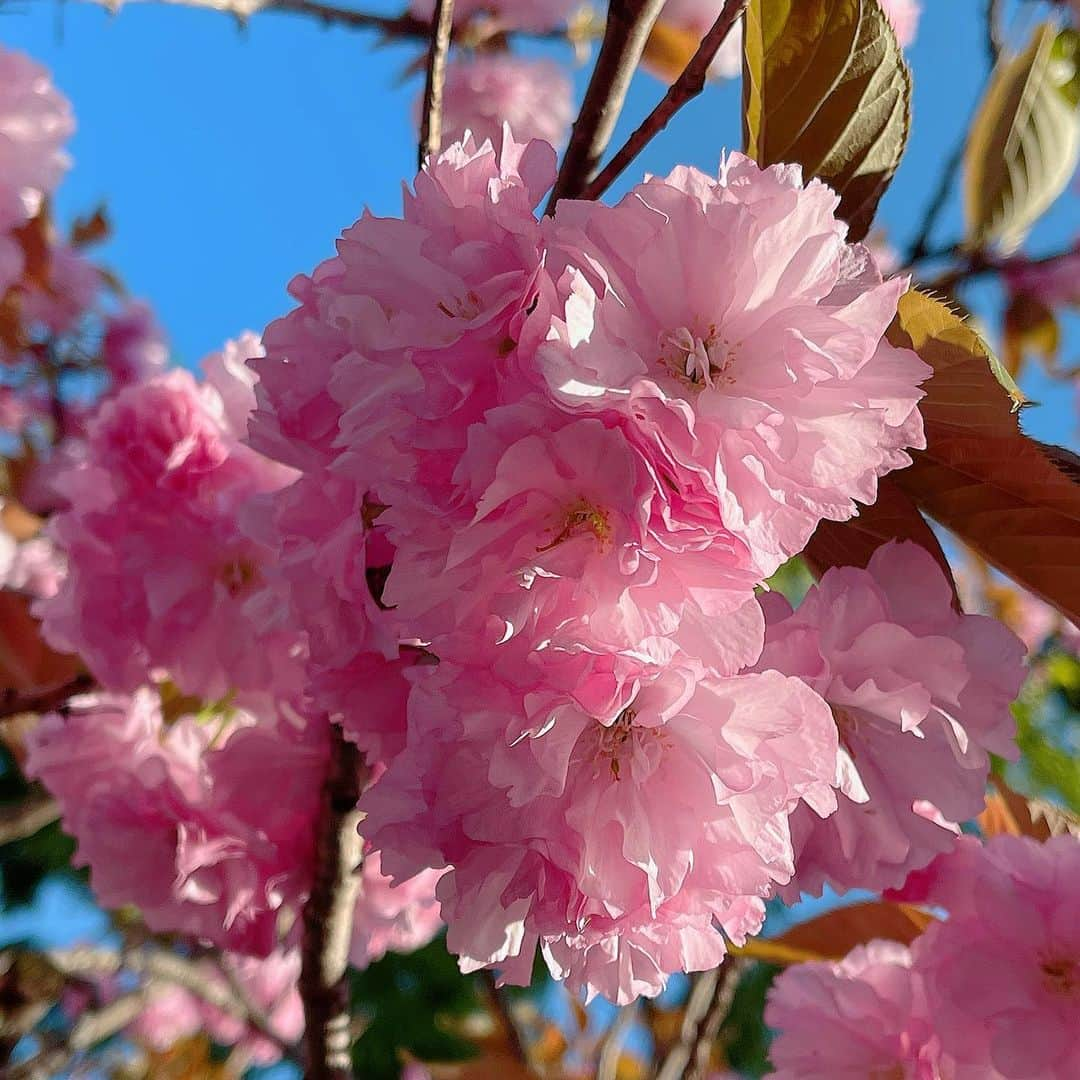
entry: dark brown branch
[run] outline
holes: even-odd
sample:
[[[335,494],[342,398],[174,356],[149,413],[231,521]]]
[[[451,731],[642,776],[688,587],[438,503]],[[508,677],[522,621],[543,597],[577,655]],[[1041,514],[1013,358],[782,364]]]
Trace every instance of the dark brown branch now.
[[[631,80],[664,0],[610,0],[603,39],[592,75],[546,210],[551,215],[559,198],[574,198],[580,195],[594,175],[611,138]]]
[[[431,31],[431,44],[428,52],[418,153],[418,167],[423,168],[426,160],[440,152],[442,140],[442,102],[447,60],[452,30],[454,0],[436,0]]]
[[[730,1009],[738,981],[740,963],[730,956],[719,968],[700,974],[694,983],[685,1009],[679,1038],[669,1052],[657,1074],[657,1080],[703,1080],[708,1074],[712,1048],[720,1028]]]
[[[58,804],[43,789],[35,787],[19,802],[0,807],[0,845],[9,843],[32,836],[46,826],[59,819],[60,811]]]
[[[27,713],[41,713],[54,710],[62,706],[73,696],[87,692],[95,687],[94,680],[87,674],[80,674],[62,686],[35,694],[21,694],[9,688],[0,693],[0,719]]]
[[[523,1041],[517,1024],[512,1014],[503,991],[497,986],[494,973],[487,968],[480,972],[490,1011],[497,1022],[502,1029],[513,1055],[528,1071],[533,1070],[528,1050]]]
[[[659,103],[597,176],[581,193],[583,199],[599,199],[657,134],[662,131],[680,109],[703,91],[709,68],[722,45],[747,7],[749,0],[728,0],[725,6],[686,67],[669,89]]]
[[[348,1080],[351,1076],[347,967],[353,916],[360,883],[363,847],[358,831],[360,816],[356,806],[366,772],[363,758],[355,745],[345,740],[338,725],[331,725],[329,770],[324,783],[311,895],[303,909],[302,965],[299,986],[305,1013],[306,1080]]]

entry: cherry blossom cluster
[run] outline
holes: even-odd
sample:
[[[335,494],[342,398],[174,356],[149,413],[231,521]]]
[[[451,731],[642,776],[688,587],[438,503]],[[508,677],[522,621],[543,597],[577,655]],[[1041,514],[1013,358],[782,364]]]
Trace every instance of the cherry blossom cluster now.
[[[1080,1017],[1080,842],[1065,834],[1040,844],[1028,838],[998,837],[983,846],[969,836],[911,880],[899,896],[946,910],[948,918],[934,923],[908,948],[894,942],[877,941],[858,948],[838,963],[804,963],[787,970],[774,982],[765,1020],[779,1032],[771,1051],[777,1080],[835,1080],[839,1077],[892,1076],[908,1080],[1065,1080],[1080,1075],[1080,1045],[1075,1036]]]
[[[955,822],[979,811],[989,752],[1009,753],[1009,704],[1022,678],[1022,647],[996,622],[955,612],[950,586],[929,555],[904,544],[883,549],[866,570],[835,570],[795,615],[754,589],[806,543],[821,519],[844,520],[875,499],[877,477],[909,463],[907,448],[922,446],[919,387],[930,369],[883,337],[907,282],[883,280],[867,248],[847,244],[834,193],[789,167],[762,169],[738,154],[725,159],[716,178],[688,168],[642,183],[616,206],[563,201],[552,219],[538,220],[534,208],[554,177],[551,146],[517,143],[506,128],[499,149],[466,138],[421,171],[398,219],[366,215],[340,237],[336,256],[290,286],[300,306],[265,331],[250,444],[300,475],[271,499],[279,582],[306,642],[310,705],[332,716],[385,772],[362,800],[366,834],[393,879],[447,867],[438,889],[450,945],[466,970],[494,965],[508,981],[527,981],[537,945],[557,978],[620,1002],[661,990],[670,972],[706,969],[762,925],[765,899],[783,889],[894,885],[951,844]]]
[[[271,577],[278,554],[260,535],[261,504],[297,474],[247,448],[242,441],[254,397],[248,359],[262,353],[258,337],[248,333],[204,361],[204,382],[180,368],[133,384],[108,397],[87,424],[80,457],[56,478],[66,507],[50,521],[49,536],[66,559],[67,574],[42,595],[43,631],[55,648],[78,653],[104,689],[73,700],[67,712],[45,717],[29,738],[28,772],[41,778],[61,804],[65,827],[78,841],[78,860],[89,867],[96,896],[108,908],[136,903],[151,929],[184,933],[252,957],[270,954],[293,922],[311,887],[321,786],[327,769],[328,728],[325,716],[309,710],[303,686],[304,637],[286,620]],[[414,949],[441,926],[434,894],[435,870],[391,890],[375,855],[365,863],[352,958],[360,966],[390,949]]]
[[[54,87],[46,70],[23,54],[0,48],[0,448],[8,458],[30,457],[34,463],[19,493],[24,504],[46,513],[59,503],[52,485],[56,472],[80,452],[84,425],[99,398],[162,370],[167,360],[166,342],[147,304],[119,298],[110,277],[91,262],[84,249],[108,230],[103,216],[75,226],[65,238],[49,214],[48,204],[70,163],[63,147],[76,126],[69,102]]]

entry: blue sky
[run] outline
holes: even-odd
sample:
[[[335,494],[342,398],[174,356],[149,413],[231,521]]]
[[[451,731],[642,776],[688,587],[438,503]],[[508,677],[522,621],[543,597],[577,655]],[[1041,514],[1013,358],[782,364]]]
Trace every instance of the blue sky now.
[[[308,20],[275,14],[256,15],[244,30],[222,13],[134,2],[114,18],[98,6],[24,0],[23,7],[6,6],[0,24],[0,40],[41,58],[75,104],[79,125],[72,147],[75,164],[57,199],[61,217],[106,201],[117,230],[103,254],[134,292],[153,303],[181,361],[190,364],[244,327],[259,329],[289,306],[285,283],[332,253],[334,237],[364,209],[393,214],[400,206],[400,185],[414,170],[415,140],[409,119],[420,76],[402,77],[417,53],[410,43],[376,47],[372,33],[323,28]],[[967,122],[986,68],[982,21],[985,0],[927,0],[918,38],[909,54],[915,74],[913,133],[909,150],[878,219],[897,240],[909,239],[946,157]],[[736,82],[713,86],[677,118],[624,179],[623,187],[646,171],[662,172],[679,162],[714,167],[722,148],[739,146],[739,92]],[[1045,405],[1026,414],[1027,428],[1040,437],[1076,444],[1073,395],[1036,377],[1029,393]],[[1046,218],[1031,241],[1034,251],[1060,247],[1077,233],[1077,200],[1071,193]],[[657,81],[644,74],[635,81],[617,138],[628,133],[662,91]],[[951,205],[940,236],[949,241],[959,234],[959,206]],[[395,12],[405,3],[367,0],[366,9]],[[1011,20],[1014,41],[1023,39],[1023,14]],[[1080,355],[1080,333],[1071,332],[1066,350]],[[569,60],[568,50],[551,45],[545,51]],[[588,69],[576,73],[580,91]]]

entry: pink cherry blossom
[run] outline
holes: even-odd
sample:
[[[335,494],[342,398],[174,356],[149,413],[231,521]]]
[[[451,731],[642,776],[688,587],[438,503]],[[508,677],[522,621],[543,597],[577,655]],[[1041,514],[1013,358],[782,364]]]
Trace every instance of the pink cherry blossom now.
[[[687,167],[639,186],[616,206],[564,201],[556,213],[549,266],[566,265],[558,283],[562,308],[536,362],[552,393],[567,409],[619,418],[673,487],[694,486],[717,501],[725,527],[754,551],[763,575],[802,549],[820,519],[845,520],[856,512],[854,500],[873,503],[879,476],[911,462],[905,448],[923,446],[918,385],[931,370],[911,351],[893,348],[882,336],[907,285],[901,278],[883,282],[866,248],[844,243],[845,226],[834,216],[838,198],[818,180],[804,185],[798,167],[761,168],[740,154],[727,157],[717,180]]]
[[[930,896],[953,904],[950,918],[929,928],[914,945],[915,963],[924,981],[928,1005],[942,1043],[967,1075],[1005,1077],[1014,1080],[1066,1080],[1080,1074],[1080,1045],[1075,1036],[1080,1017],[1080,842],[1068,834],[1039,843],[1029,838],[997,836],[977,852],[969,846],[962,851],[963,888],[948,887],[957,875],[943,868],[939,873],[944,889],[930,888]]]
[[[776,1080],[867,1080],[873,1076],[901,1080],[955,1080],[951,1061],[943,1054],[918,972],[912,970],[912,958],[907,948],[895,942],[875,941],[855,949],[839,963],[802,963],[786,969],[774,982],[765,1013],[766,1023],[779,1030],[769,1053],[776,1070],[768,1075]]]
[[[65,334],[75,330],[95,301],[102,286],[102,273],[88,259],[68,244],[53,240],[48,256],[49,288],[27,288],[22,299],[22,316],[27,324],[50,336]]]
[[[525,60],[509,54],[481,54],[468,59],[460,58],[448,65],[444,94],[443,117],[443,144],[461,141],[470,130],[479,143],[489,139],[495,146],[501,143],[504,123],[508,124],[518,142],[540,139],[557,147],[565,143],[573,117],[572,86],[562,68],[549,60]]]
[[[379,959],[389,951],[408,953],[427,944],[442,928],[439,905],[434,894],[441,871],[425,870],[396,886],[382,872],[379,852],[369,851],[365,856],[361,874],[362,881],[353,922],[350,962],[360,969]]]
[[[881,0],[882,6],[896,34],[899,44],[905,48],[914,42],[922,9],[921,0]]]
[[[775,593],[764,598],[767,625],[766,644],[758,667],[801,677],[831,704],[839,729],[841,746],[839,781],[844,795],[837,813],[824,822],[800,809],[792,820],[799,874],[786,895],[797,897],[799,889],[816,894],[828,883],[837,889],[898,887],[907,874],[953,846],[955,831],[915,805],[925,800],[951,823],[973,818],[982,810],[990,752],[1014,759],[1013,723],[1009,708],[1024,679],[1022,644],[1002,625],[987,617],[959,614],[953,606],[950,587],[932,557],[916,544],[892,542],[876,551],[866,570],[843,567],[829,570],[795,612]]]
[[[239,1047],[252,1064],[266,1066],[281,1060],[281,1046],[233,1015],[215,1006],[188,990],[176,985],[162,985],[155,988],[145,1009],[127,1029],[127,1034],[155,1050],[165,1051],[182,1038],[204,1033],[220,1045]],[[229,992],[229,975],[243,990],[247,999],[262,1011],[274,1034],[285,1043],[295,1043],[302,1033],[304,1025],[302,1002],[296,985],[300,969],[299,952],[279,950],[262,959],[224,953],[219,966],[208,960],[200,963],[202,979],[210,986]]]
[[[161,371],[168,361],[168,348],[150,306],[141,301],[131,301],[118,312],[106,319],[101,348],[101,358],[117,388],[143,381]]]
[[[74,130],[74,118],[69,102],[53,87],[48,71],[24,54],[3,48],[0,52],[0,207],[0,228],[6,229],[23,223],[38,212],[43,198],[53,192],[68,167],[69,161],[62,148]]]
[[[71,506],[52,521],[51,534],[72,568],[57,596],[42,606],[44,631],[56,647],[79,653],[107,687],[131,691],[156,668],[165,668],[185,691],[214,701],[233,691],[259,691],[297,681],[298,634],[289,627],[268,626],[257,607],[263,567],[274,559],[271,550],[242,533],[239,522],[245,507],[260,494],[277,489],[292,479],[293,472],[254,453],[236,439],[222,393],[208,382],[199,386],[188,372],[176,370],[124,389],[105,402],[87,430],[86,455],[56,481]]]
[[[506,981],[528,981],[534,949],[539,942],[553,974],[590,996],[600,993],[619,1003],[660,992],[672,971],[704,969],[720,961],[725,947],[718,926],[736,942],[761,928],[765,897],[774,883],[788,880],[794,866],[785,820],[800,798],[827,814],[834,806],[835,731],[823,703],[797,680],[775,675],[700,680],[672,670],[642,685],[622,714],[607,723],[565,709],[547,729],[504,744],[489,764],[490,747],[504,741],[509,692],[444,662],[410,696],[410,744],[363,801],[373,842],[382,849],[382,865],[396,878],[428,866],[452,866],[437,887],[451,949],[460,953],[464,970],[497,965]]]
[[[66,573],[65,559],[47,536],[39,536],[20,542],[15,541],[0,528],[0,587],[24,593],[36,599],[44,599],[55,596]]]

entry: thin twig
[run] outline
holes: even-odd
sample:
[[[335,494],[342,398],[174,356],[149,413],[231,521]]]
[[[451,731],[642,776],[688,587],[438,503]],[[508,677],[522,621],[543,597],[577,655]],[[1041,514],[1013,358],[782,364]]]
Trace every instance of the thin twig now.
[[[986,45],[989,62],[991,67],[995,66],[1003,49],[1002,16],[1002,9],[1001,0],[987,0],[987,6],[985,23],[986,29]]]
[[[683,106],[703,91],[709,68],[722,45],[747,7],[749,0],[727,0],[726,4],[688,64],[657,105],[597,176],[581,193],[581,198],[592,200],[600,198],[612,184]]]
[[[32,836],[51,823],[60,818],[60,807],[43,789],[33,788],[20,802],[0,807],[0,845],[9,843]]]
[[[179,986],[208,1004],[247,1023],[275,1044],[288,1059],[297,1060],[296,1048],[276,1032],[260,1010],[253,1009],[246,995],[239,995],[234,987],[213,977],[204,965],[174,953],[158,949],[120,951],[88,947],[77,947],[64,950],[54,950],[46,954],[53,966],[66,975],[112,975],[124,970],[149,980]]]
[[[438,154],[442,141],[442,103],[447,61],[453,22],[454,0],[436,0],[431,33],[431,44],[428,52],[418,153],[418,167],[422,168],[428,158]]]
[[[46,1045],[41,1051],[26,1061],[12,1067],[4,1074],[9,1080],[44,1080],[61,1074],[76,1055],[91,1048],[118,1033],[136,1018],[145,1008],[151,993],[150,987],[144,987],[120,997],[99,1009],[86,1012],[76,1021],[67,1037],[58,1043]]]
[[[94,686],[94,680],[86,673],[77,676],[63,685],[50,690],[34,694],[22,694],[9,688],[0,693],[0,719],[27,713],[41,713],[54,710],[62,706],[73,696],[90,691]]]
[[[509,1046],[514,1056],[528,1071],[533,1071],[530,1057],[516,1022],[512,1014],[504,993],[497,985],[494,973],[488,969],[482,969],[481,976],[490,1011],[504,1032]]]
[[[350,1080],[349,989],[346,977],[353,916],[360,883],[359,870],[362,864],[363,846],[358,830],[361,817],[356,805],[366,773],[363,758],[356,746],[345,739],[338,725],[331,725],[329,770],[324,785],[311,894],[303,910],[302,965],[299,984],[305,1015],[306,1080]]]
[[[389,16],[359,11],[316,0],[86,0],[117,14],[127,4],[152,2],[215,11],[233,16],[240,22],[246,22],[251,16],[262,13],[289,14],[310,17],[327,26],[378,30],[388,37],[422,39],[428,36],[431,28],[426,21],[410,15]]]
[[[730,956],[720,967],[700,974],[695,981],[686,1005],[679,1037],[669,1052],[657,1074],[657,1080],[702,1080],[707,1074],[711,1050],[717,1034],[730,1009],[738,979],[739,964]]]
[[[631,80],[664,0],[610,0],[603,39],[592,75],[546,210],[551,215],[559,198],[578,198],[594,175],[611,138]]]
[[[965,136],[954,150],[939,177],[938,184],[924,214],[919,231],[912,243],[904,262],[910,264],[926,257],[929,250],[929,241],[934,228],[946,202],[963,160],[966,143],[966,127]]]
[[[619,1062],[624,1041],[637,1017],[637,1002],[620,1008],[605,1034],[599,1050],[595,1080],[617,1080]]]

